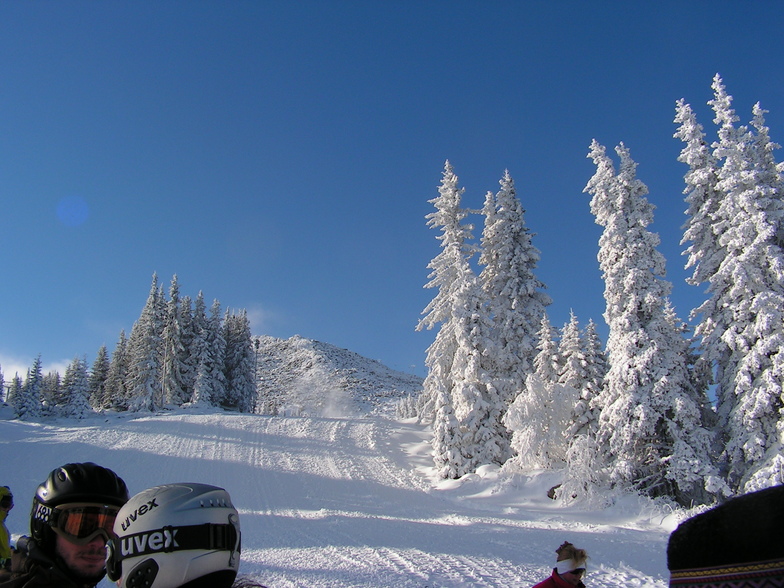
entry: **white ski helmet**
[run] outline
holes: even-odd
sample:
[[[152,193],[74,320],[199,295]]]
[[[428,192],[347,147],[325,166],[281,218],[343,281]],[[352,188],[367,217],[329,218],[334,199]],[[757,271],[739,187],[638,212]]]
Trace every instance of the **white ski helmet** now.
[[[239,568],[241,535],[238,512],[232,504],[229,494],[223,488],[199,483],[177,483],[158,486],[137,493],[118,512],[114,527],[115,537],[107,543],[107,575],[122,588],[216,588],[231,587]]]

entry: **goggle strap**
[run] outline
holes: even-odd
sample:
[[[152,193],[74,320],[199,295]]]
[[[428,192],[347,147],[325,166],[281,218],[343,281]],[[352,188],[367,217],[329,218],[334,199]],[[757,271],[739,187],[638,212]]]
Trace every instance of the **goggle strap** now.
[[[206,524],[177,527],[166,526],[158,530],[148,531],[122,537],[113,537],[113,556],[115,562],[119,562],[129,557],[136,557],[156,553],[167,553],[175,551],[201,549],[215,551],[233,551],[237,548],[238,538],[237,530],[233,524],[220,524],[206,523]],[[157,534],[152,542],[149,539]]]

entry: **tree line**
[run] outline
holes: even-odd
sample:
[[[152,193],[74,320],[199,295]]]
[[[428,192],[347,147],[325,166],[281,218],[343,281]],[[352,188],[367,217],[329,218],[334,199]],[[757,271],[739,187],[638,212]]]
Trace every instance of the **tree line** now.
[[[563,469],[563,482],[552,495],[565,500],[608,496],[608,488],[669,497],[683,504],[709,504],[733,495],[784,483],[784,223],[784,164],[777,164],[762,107],[755,105],[750,125],[741,125],[718,73],[711,84],[717,137],[711,142],[684,99],[676,102],[676,137],[685,143],[678,160],[688,166],[684,191],[688,209],[682,242],[692,273],[687,283],[707,288],[705,301],[690,313],[693,328],[678,316],[669,300],[672,285],[664,279],[666,261],[658,250],[659,236],[649,230],[654,210],[626,145],[615,147],[619,167],[596,140],[587,154],[597,169],[585,188],[596,223],[603,227],[597,256],[605,286],[605,320],[610,329],[604,350],[591,320],[583,330],[574,315],[561,330],[551,327],[545,308],[552,302],[535,272],[541,254],[534,246],[512,178],[507,170],[496,193],[488,192],[482,210],[470,211],[460,203],[464,192],[448,160],[427,224],[439,232],[440,252],[430,263],[429,287],[437,290],[417,328],[439,328],[425,360],[428,370],[415,410],[420,418],[432,421],[435,466],[443,478],[459,478],[485,464],[501,464],[505,470],[522,472],[540,468]],[[485,222],[479,244],[467,219],[470,213],[480,213]]]
[[[82,418],[93,410],[152,411],[169,406],[220,406],[244,412],[253,412],[256,400],[254,349],[246,310],[222,312],[220,303],[216,298],[208,311],[201,291],[194,301],[188,296],[180,296],[177,275],[173,276],[167,298],[154,273],[148,298],[128,337],[122,330],[110,359],[105,345],[100,348],[90,370],[85,358],[75,357],[62,376],[56,371],[43,375],[41,357],[37,357],[23,380],[17,373],[10,381],[6,399],[19,418],[26,419],[49,415]],[[0,386],[4,378],[0,372]]]

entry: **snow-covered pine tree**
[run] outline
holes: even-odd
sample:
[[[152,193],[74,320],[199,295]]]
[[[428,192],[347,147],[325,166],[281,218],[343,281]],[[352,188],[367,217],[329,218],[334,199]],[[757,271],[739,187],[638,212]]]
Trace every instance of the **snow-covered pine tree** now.
[[[254,357],[249,320],[245,309],[235,313],[231,313],[227,311],[224,321],[224,336],[226,344],[225,348],[224,371],[226,378],[226,398],[223,405],[235,408],[241,412],[252,412],[255,405],[255,385],[253,377]]]
[[[564,480],[556,490],[556,497],[567,502],[582,500],[604,504],[608,498],[603,491],[607,486],[606,472],[603,453],[599,449],[596,438],[602,403],[602,390],[605,376],[607,372],[607,359],[594,321],[590,319],[588,324],[579,338],[583,368],[579,398],[572,412],[567,438],[566,464]],[[571,338],[572,334],[562,334],[562,340]]]
[[[472,274],[468,260],[474,251],[469,244],[472,238],[470,225],[463,224],[469,213],[460,206],[464,188],[458,188],[458,178],[447,160],[439,191],[439,196],[429,201],[437,210],[426,215],[428,226],[441,232],[436,238],[440,241],[441,252],[426,266],[431,270],[424,288],[437,288],[436,295],[422,312],[423,316],[417,324],[416,330],[429,329],[441,324],[434,341],[427,351],[426,363],[428,370],[423,387],[420,417],[431,418],[435,413],[436,397],[441,390],[450,390],[450,385],[441,386],[439,381],[448,381],[456,346],[451,321],[455,294],[466,274]]]
[[[198,360],[197,364],[196,377],[194,381],[193,393],[188,406],[194,407],[211,406],[211,367],[212,363],[211,352],[207,343],[207,326],[205,322],[195,340],[191,353],[195,354]]]
[[[187,344],[190,377],[192,378],[190,387],[191,393],[190,401],[193,402],[193,393],[196,388],[196,379],[198,378],[203,349],[205,344],[204,338],[207,332],[207,305],[204,301],[204,293],[200,289],[193,304],[193,312],[190,329],[192,333],[192,337]]]
[[[207,314],[206,305],[202,291],[199,291],[194,307],[193,322],[193,327],[195,335],[191,348],[191,354],[196,358],[196,375],[194,381],[193,394],[190,401],[191,406],[209,406],[213,404],[212,397],[212,377],[214,361],[211,346],[210,324]]]
[[[559,467],[565,462],[567,446],[566,433],[569,427],[571,413],[578,397],[578,391],[570,386],[557,382],[560,365],[555,331],[546,313],[542,316],[538,333],[538,352],[534,358],[535,372],[527,376],[525,386],[512,403],[503,419],[506,426],[512,433],[512,445],[515,455],[505,466],[506,471]]]
[[[199,291],[194,306],[193,318],[194,330],[198,337],[201,332],[207,327],[208,319],[205,299],[202,291]]]
[[[22,386],[18,394],[14,394],[14,403],[12,404],[19,419],[26,420],[36,419],[41,416],[42,411],[41,398],[43,383],[43,378],[41,357],[40,354],[35,358],[33,365],[28,369],[26,377]]]
[[[225,376],[225,364],[226,342],[224,337],[222,313],[220,302],[215,298],[210,308],[210,315],[208,319],[208,345],[210,346],[213,359],[213,364],[211,367],[211,388],[212,402],[218,406],[225,401],[227,392],[227,384]]]
[[[682,140],[685,144],[677,160],[688,165],[690,170],[683,176],[686,184],[684,191],[688,207],[686,211],[687,219],[681,244],[688,245],[684,253],[688,258],[686,268],[693,268],[693,274],[685,281],[692,285],[698,285],[707,281],[716,271],[725,254],[716,233],[716,215],[723,195],[718,188],[718,169],[717,162],[707,142],[703,128],[697,121],[694,113],[690,106],[682,99],[677,101],[675,122],[680,124],[674,136]]]
[[[191,399],[198,368],[198,355],[194,353],[195,345],[195,341],[199,333],[198,329],[195,327],[193,305],[192,299],[187,295],[180,298],[180,325],[181,341],[183,349],[183,359],[181,368],[181,372],[183,395],[183,400],[188,401]]]
[[[158,285],[157,275],[154,274],[149,294],[139,318],[132,328],[128,343],[129,367],[126,380],[126,386],[129,394],[128,409],[132,411],[153,411],[162,404],[161,377],[161,339],[164,302],[162,294]]]
[[[428,372],[424,380],[420,413],[421,418],[433,417],[433,451],[435,467],[442,478],[458,478],[467,472],[460,446],[461,436],[452,398],[453,380],[452,371],[458,343],[456,332],[458,328],[455,306],[460,303],[459,292],[476,279],[468,261],[474,250],[470,245],[472,227],[463,223],[469,212],[461,207],[461,200],[464,190],[458,187],[458,178],[447,160],[439,190],[439,196],[429,201],[437,209],[426,216],[428,226],[441,231],[437,238],[440,242],[441,252],[428,264],[430,280],[425,287],[438,289],[436,295],[423,311],[424,316],[417,325],[417,330],[441,325],[432,344],[428,347],[426,361]]]
[[[727,196],[719,175],[723,166],[725,178],[733,166],[742,166],[739,145],[740,136],[749,132],[746,127],[737,128],[735,124],[739,119],[732,107],[732,97],[727,94],[720,76],[716,74],[713,81],[714,98],[708,102],[714,111],[714,123],[718,125],[718,141],[713,143],[713,151],[708,162],[717,168],[712,172],[715,177],[715,190],[718,194],[715,205],[708,206],[705,215],[711,222],[710,237],[716,243],[702,256],[710,260],[694,271],[691,281],[694,285],[707,282],[709,296],[700,306],[692,311],[692,317],[700,317],[694,332],[701,341],[703,362],[707,362],[715,374],[717,405],[720,420],[719,431],[719,450],[723,455],[731,434],[727,427],[727,416],[734,405],[734,393],[729,345],[722,338],[734,319],[732,309],[726,305],[726,297],[731,287],[720,270],[728,254],[726,245],[721,234],[728,229],[733,219],[726,216],[732,213],[731,207],[724,201]],[[726,457],[722,458],[724,470],[729,470]],[[688,181],[686,189],[691,188]]]
[[[721,233],[726,227],[727,219],[722,220],[720,205],[725,196],[719,187],[719,163],[691,106],[682,99],[677,101],[675,122],[680,125],[673,136],[680,139],[685,144],[677,160],[689,166],[689,170],[684,177],[687,208],[682,245],[687,245],[684,254],[689,256],[685,268],[692,268],[692,275],[686,279],[688,284],[695,286],[710,282],[726,255],[726,249],[721,243]],[[708,343],[716,331],[716,326],[725,322],[723,309],[716,306],[718,300],[711,296],[690,312],[690,318],[697,320],[696,335],[689,352],[695,356],[694,371],[698,389],[707,389],[714,381],[714,369],[721,373],[728,360],[728,348],[714,338],[712,345]],[[716,122],[722,124],[725,141],[735,142],[736,130],[734,124],[738,119],[731,107],[732,98],[727,95],[719,77],[714,77],[714,107],[717,114]],[[715,428],[715,413],[706,406],[704,423]],[[726,440],[721,433],[715,437],[719,453],[723,450]]]
[[[67,418],[82,419],[92,412],[88,399],[89,395],[89,379],[86,359],[76,357],[67,367],[64,375],[62,384],[63,392],[63,403],[57,406],[59,415]]]
[[[568,386],[576,390],[578,394],[573,407],[568,427],[565,433],[567,445],[578,434],[586,429],[591,419],[590,401],[595,392],[593,386],[591,366],[586,346],[586,342],[580,331],[579,322],[574,312],[570,310],[570,319],[561,330],[560,341],[558,345],[559,366],[558,383]]]
[[[171,404],[179,406],[185,399],[185,394],[182,375],[185,358],[185,350],[182,342],[180,301],[178,277],[174,274],[171,281],[169,292],[169,299],[165,306],[163,318],[161,372],[161,388],[163,399],[163,404]]]
[[[526,376],[535,370],[530,360],[536,353],[537,333],[546,308],[552,301],[544,291],[546,287],[534,274],[541,254],[532,244],[533,235],[525,225],[525,212],[516,194],[514,182],[507,169],[499,183],[501,188],[495,195],[488,191],[483,208],[484,224],[479,262],[483,268],[478,277],[489,302],[489,311],[494,323],[497,352],[493,354],[492,375],[507,406],[524,386]]]
[[[109,409],[124,410],[128,409],[128,393],[126,385],[126,380],[129,367],[130,359],[128,355],[126,332],[122,329],[117,343],[111,357],[107,373],[105,385],[104,395],[101,400],[100,407]]]
[[[110,364],[108,353],[106,345],[102,345],[99,349],[89,374],[89,383],[88,396],[90,405],[95,408],[101,408],[105,395],[106,381],[108,376]]]
[[[616,487],[637,489],[651,495],[668,495],[684,503],[716,490],[717,478],[713,474],[708,444],[709,438],[701,424],[701,406],[683,352],[687,345],[677,343],[679,336],[668,308],[669,282],[664,280],[665,260],[657,250],[659,237],[646,229],[653,221],[653,206],[645,197],[648,188],[636,177],[636,165],[623,143],[615,149],[621,161],[618,176],[603,146],[593,141],[589,155],[598,168],[584,190],[592,195],[591,211],[604,230],[599,242],[599,261],[605,283],[606,319],[609,326],[608,355],[610,369],[605,380],[604,400],[597,435],[598,446],[605,450],[611,481]],[[688,469],[705,474],[698,480],[683,474]]]
[[[543,383],[558,383],[561,369],[561,358],[558,352],[559,347],[559,343],[557,339],[557,331],[552,325],[546,313],[541,317],[537,335],[537,344],[536,348],[537,352],[533,362],[534,371]]]
[[[713,155],[720,164],[717,188],[724,194],[714,218],[714,230],[724,251],[719,264],[707,279],[710,298],[698,310],[703,317],[695,332],[701,336],[706,356],[716,364],[718,415],[723,444],[722,463],[733,491],[745,492],[782,483],[784,479],[784,460],[781,456],[784,427],[783,399],[784,359],[781,350],[784,345],[784,252],[782,248],[784,217],[784,189],[780,169],[773,157],[774,145],[770,140],[762,108],[754,106],[753,130],[733,124],[738,120],[719,75],[713,82],[715,122],[720,125]]]
[[[757,102],[753,108],[752,125],[756,131],[752,145],[757,179],[753,194],[755,206],[754,217],[761,243],[755,242],[754,250],[761,258],[761,266],[768,274],[761,280],[763,289],[756,293],[749,307],[753,317],[753,344],[739,366],[736,391],[748,386],[750,394],[744,394],[738,407],[743,414],[741,422],[747,425],[745,430],[747,435],[742,441],[735,441],[735,445],[742,448],[747,463],[745,475],[741,480],[743,490],[748,493],[784,483],[784,179],[780,173],[784,166],[777,164],[772,151],[780,146],[771,141],[764,117],[765,112]],[[760,412],[758,406],[767,404],[768,410]],[[756,445],[755,449],[748,451],[750,445]]]
[[[215,298],[210,309],[210,314],[206,321],[202,337],[203,343],[201,349],[199,370],[197,375],[196,388],[194,392],[194,404],[207,403],[218,406],[225,402],[227,389],[224,370],[226,345],[223,329],[223,322],[220,302]]]
[[[507,403],[500,395],[496,386],[498,381],[490,376],[486,364],[496,351],[492,337],[492,324],[488,316],[485,296],[475,276],[467,276],[462,288],[456,293],[453,318],[456,349],[450,373],[452,386],[451,397],[459,429],[463,473],[475,472],[480,465],[493,464],[501,465],[510,457],[509,434],[501,420],[507,409]]]
[[[42,376],[40,399],[41,403],[41,416],[57,416],[58,412],[57,407],[64,403],[64,393],[60,374],[54,370]]]
[[[17,407],[21,400],[23,383],[21,378],[18,373],[15,373],[10,382],[6,396],[5,402],[14,409],[15,414],[20,414]]]
[[[570,310],[570,320],[561,328],[560,340],[558,344],[559,368],[557,382],[571,386],[580,391],[588,377],[586,359],[584,353],[580,331],[579,322],[574,312]]]
[[[601,409],[601,393],[608,368],[606,355],[594,321],[590,320],[580,338],[580,343],[584,360],[584,375],[580,392],[580,398],[574,410],[572,428],[568,436],[573,438],[582,434],[595,435],[598,425],[598,420]]]

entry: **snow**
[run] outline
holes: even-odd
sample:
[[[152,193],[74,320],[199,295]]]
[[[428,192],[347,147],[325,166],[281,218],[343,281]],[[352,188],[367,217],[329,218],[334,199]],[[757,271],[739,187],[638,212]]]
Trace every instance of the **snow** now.
[[[265,416],[223,412],[217,409],[180,409],[158,414],[125,413],[93,416],[79,421],[62,419],[33,422],[14,420],[8,409],[0,409],[0,440],[5,472],[0,484],[10,485],[18,504],[6,521],[13,540],[28,532],[28,501],[49,471],[67,462],[93,461],[116,471],[127,483],[132,494],[154,485],[182,481],[204,482],[227,488],[241,516],[243,552],[240,572],[271,587],[350,587],[529,586],[550,575],[558,545],[567,540],[589,552],[588,587],[632,586],[667,587],[666,543],[679,517],[631,496],[600,512],[561,506],[546,497],[547,489],[559,482],[554,472],[536,472],[514,478],[502,475],[497,467],[486,466],[459,480],[441,481],[435,478],[428,440],[432,435],[429,428],[411,421],[397,421],[379,414],[346,418]],[[106,579],[99,586],[112,586]]]

